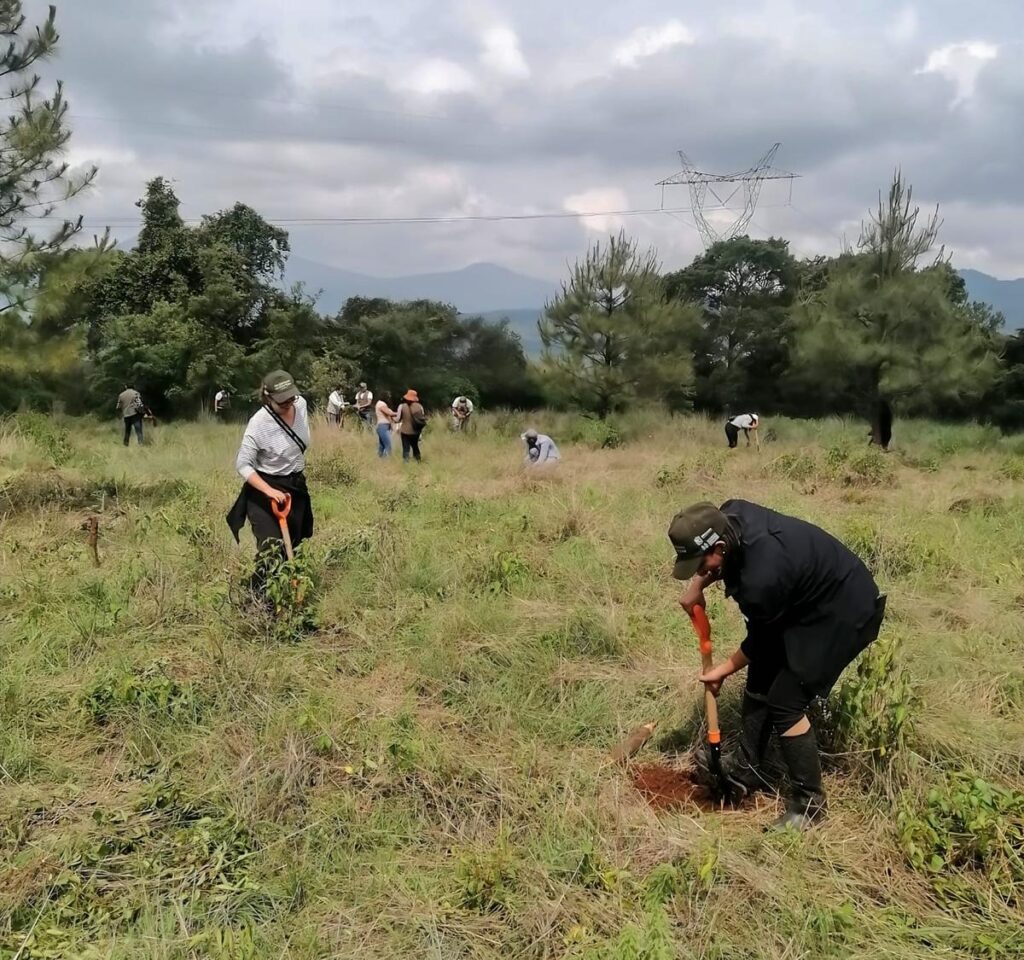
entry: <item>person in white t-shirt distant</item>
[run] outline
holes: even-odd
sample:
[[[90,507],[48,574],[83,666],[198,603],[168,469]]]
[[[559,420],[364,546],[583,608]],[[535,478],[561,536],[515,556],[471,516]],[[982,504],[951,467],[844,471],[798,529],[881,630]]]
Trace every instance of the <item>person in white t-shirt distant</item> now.
[[[457,431],[462,431],[467,427],[474,410],[473,402],[466,396],[460,395],[454,399],[452,404],[453,424],[453,429]]]
[[[526,446],[526,455],[523,462],[528,466],[555,465],[560,459],[560,452],[557,446],[550,437],[531,428],[525,431],[521,436]]]
[[[328,397],[327,410],[327,416],[330,423],[341,426],[342,421],[343,412],[347,404],[342,394],[342,387],[338,384]]]
[[[230,394],[227,389],[221,388],[216,393],[214,399],[214,403],[213,410],[216,418],[223,418],[226,414],[230,405]]]
[[[368,388],[365,382],[359,383],[359,389],[355,396],[355,402],[356,410],[362,424],[368,428],[372,428],[374,419],[374,410],[373,405],[374,395]]]
[[[749,447],[751,434],[753,433],[756,447],[760,450],[760,443],[758,434],[759,416],[755,413],[745,413],[730,418],[725,425],[725,430],[728,440],[728,445],[730,449],[737,447],[739,431],[742,430],[746,438],[747,443]]]
[[[290,374],[283,370],[276,370],[264,377],[261,390],[262,406],[250,419],[245,429],[236,459],[236,470],[245,482],[226,520],[236,540],[242,527],[248,521],[256,538],[258,554],[257,570],[251,582],[253,593],[263,593],[267,562],[277,555],[284,556],[284,545],[280,525],[272,510],[272,501],[280,509],[288,506],[287,525],[293,549],[313,534],[313,514],[305,474],[305,453],[311,441],[307,405]]]

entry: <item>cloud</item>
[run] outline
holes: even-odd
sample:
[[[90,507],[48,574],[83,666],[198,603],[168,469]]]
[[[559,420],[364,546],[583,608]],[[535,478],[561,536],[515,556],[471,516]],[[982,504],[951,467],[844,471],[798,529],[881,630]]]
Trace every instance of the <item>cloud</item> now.
[[[612,56],[613,61],[620,66],[630,68],[638,67],[640,61],[677,46],[682,45],[692,45],[695,41],[695,37],[691,30],[679,20],[673,19],[658,26],[639,27],[614,49]]]
[[[569,212],[580,214],[600,213],[606,211],[621,211],[630,209],[629,200],[625,192],[618,187],[602,187],[587,190],[567,196],[563,199],[563,208]],[[624,218],[620,216],[609,215],[585,217],[582,222],[585,228],[595,232],[606,234],[616,232],[624,226]]]
[[[483,65],[494,73],[513,79],[524,79],[530,76],[530,69],[521,51],[518,35],[512,28],[506,25],[497,24],[485,28],[481,36],[482,50],[480,58]]]
[[[918,74],[934,73],[942,76],[954,84],[956,95],[949,105],[953,108],[970,99],[974,94],[978,77],[987,62],[995,60],[1000,50],[997,45],[984,41],[967,41],[946,45],[931,51],[924,66],[917,71]]]
[[[738,0],[728,9],[687,6],[684,57],[680,41],[660,55],[641,56],[658,44],[637,43],[619,68],[610,53],[636,39],[636,24],[663,25],[678,17],[676,0],[645,0],[593,14],[589,0],[518,0],[514,17],[494,0],[438,5],[418,0],[307,1],[283,17],[277,0],[181,0],[171,5],[94,0],[59,6],[60,54],[41,66],[46,90],[61,76],[71,103],[71,161],[100,160],[97,185],[75,203],[91,225],[138,219],[135,202],[150,176],[172,177],[188,218],[246,202],[270,218],[414,217],[649,208],[660,204],[655,182],[678,169],[675,150],[682,147],[702,170],[747,168],[774,141],[782,141],[777,165],[800,173],[789,205],[788,183],[766,183],[749,229],[753,236],[785,235],[799,255],[837,253],[842,232],[855,242],[861,220],[900,165],[924,210],[939,201],[945,221],[940,241],[981,269],[1012,277],[1024,274],[1024,185],[1013,162],[1024,150],[1024,60],[1009,55],[1011,38],[1020,35],[1019,0],[987,0],[982,10],[952,3],[823,0],[810,11],[795,0]],[[430,272],[486,260],[557,280],[595,237],[623,226],[642,246],[655,245],[667,269],[684,265],[701,247],[687,214],[372,226],[288,225],[296,255],[371,274]],[[949,38],[980,36],[1007,43],[993,59],[961,52],[977,70],[968,109],[948,109],[959,88],[949,72],[958,60]],[[686,188],[666,191],[666,206],[689,206]],[[45,13],[46,0],[25,0],[30,23]],[[903,7],[921,11],[913,37]],[[674,32],[646,28],[660,43]],[[513,35],[487,32],[506,25]]]
[[[397,83],[399,87],[423,96],[431,96],[469,92],[476,89],[478,83],[471,73],[459,64],[447,59],[432,58],[420,62],[409,71],[398,78]]]
[[[900,10],[885,28],[886,38],[895,43],[905,43],[910,41],[917,35],[919,28],[919,21],[916,9],[911,6],[906,6]]]

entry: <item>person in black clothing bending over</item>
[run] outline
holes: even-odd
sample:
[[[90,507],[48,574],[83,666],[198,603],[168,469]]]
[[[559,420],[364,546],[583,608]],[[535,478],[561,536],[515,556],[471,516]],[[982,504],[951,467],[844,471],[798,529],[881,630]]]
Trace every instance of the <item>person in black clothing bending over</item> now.
[[[704,602],[703,589],[721,579],[727,596],[735,599],[747,623],[747,634],[738,651],[699,678],[717,696],[724,679],[746,667],[747,674],[742,706],[742,729],[738,751],[723,759],[723,769],[740,795],[768,787],[761,768],[772,730],[776,731],[791,785],[787,809],[773,826],[806,829],[826,812],[818,745],[805,711],[814,698],[828,693],[845,667],[878,636],[886,603],[864,563],[833,536],[809,523],[739,499],[726,501],[719,509],[708,503],[697,503],[676,514],[668,533],[677,555],[673,577],[689,581],[679,603],[689,613]]]

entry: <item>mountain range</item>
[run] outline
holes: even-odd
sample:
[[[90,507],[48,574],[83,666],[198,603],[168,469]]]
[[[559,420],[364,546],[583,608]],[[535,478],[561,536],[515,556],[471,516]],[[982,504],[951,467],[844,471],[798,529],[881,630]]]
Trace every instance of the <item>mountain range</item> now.
[[[454,271],[387,277],[375,276],[334,267],[298,256],[292,256],[288,262],[284,280],[287,285],[302,281],[310,295],[319,293],[318,308],[325,313],[336,313],[347,298],[355,296],[388,298],[396,301],[427,299],[453,304],[462,314],[480,315],[490,319],[508,318],[511,327],[518,332],[528,353],[538,353],[540,346],[536,324],[545,304],[560,292],[557,282],[524,275],[492,263],[476,263]],[[966,269],[960,271],[971,299],[984,301],[1004,314],[1008,330],[1024,329],[1024,279],[1002,280],[978,271]]]

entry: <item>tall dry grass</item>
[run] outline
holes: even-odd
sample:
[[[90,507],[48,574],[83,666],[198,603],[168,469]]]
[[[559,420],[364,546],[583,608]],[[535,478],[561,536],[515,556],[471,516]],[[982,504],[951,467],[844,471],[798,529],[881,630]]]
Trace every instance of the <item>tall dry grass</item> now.
[[[637,411],[604,428],[564,414],[480,416],[475,436],[451,435],[438,420],[427,429],[422,466],[377,460],[373,435],[316,424],[309,465],[318,527],[303,563],[315,580],[314,621],[287,632],[237,603],[252,543],[233,544],[223,517],[239,485],[231,467],[241,427],[212,423],[159,425],[145,448],[121,447],[117,425],[21,416],[0,424],[0,957],[571,957],[1020,956],[1021,900],[1014,879],[1015,801],[968,791],[986,825],[959,820],[957,773],[1019,792],[1024,752],[1024,519],[1018,445],[979,428],[900,422],[891,455],[866,449],[863,424],[837,421],[767,423],[776,437],[761,450],[726,451],[719,422]],[[676,607],[665,528],[685,502],[743,496],[816,521],[847,541],[869,561],[891,600],[879,658],[850,673],[822,718],[830,745],[831,819],[806,838],[763,836],[775,802],[746,811],[654,813],[603,755],[627,729],[652,718],[662,725],[646,759],[699,739],[696,646]],[[523,471],[519,435],[530,424],[553,434],[565,460],[546,474]],[[725,652],[743,636],[739,614],[716,593],[710,604],[717,648]],[[82,523],[98,515],[100,567],[94,567]],[[735,726],[737,683],[723,693],[725,727]],[[929,791],[952,804],[948,816],[929,804]],[[989,844],[981,854],[964,844],[973,835]],[[941,870],[930,859],[949,841]]]

